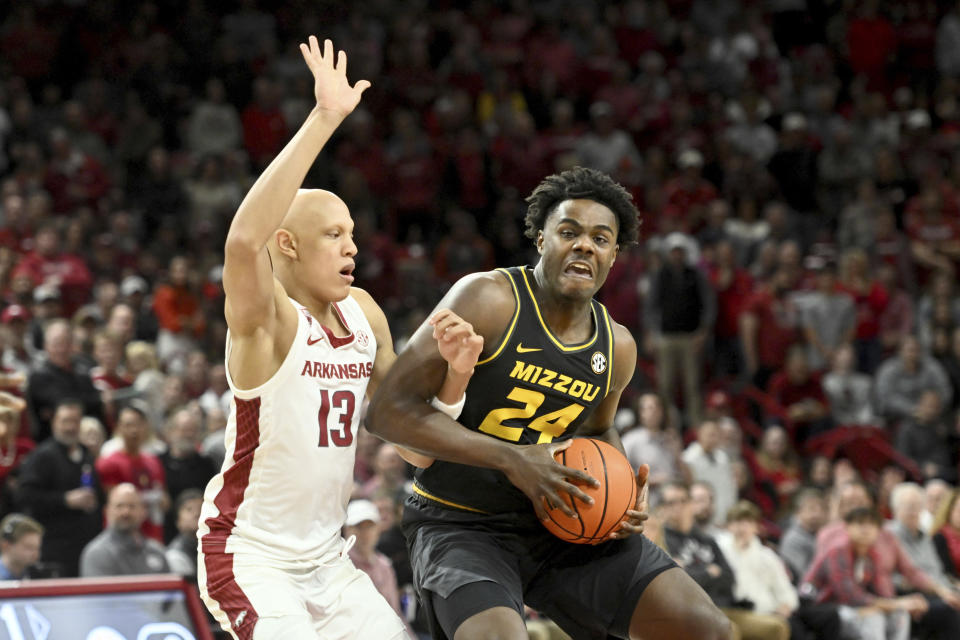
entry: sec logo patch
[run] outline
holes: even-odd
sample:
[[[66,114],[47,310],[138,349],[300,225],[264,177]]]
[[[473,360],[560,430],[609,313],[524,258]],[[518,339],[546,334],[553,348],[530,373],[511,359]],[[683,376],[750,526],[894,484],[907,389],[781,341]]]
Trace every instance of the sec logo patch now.
[[[607,368],[607,360],[604,354],[598,351],[593,354],[591,360],[591,366],[594,373],[599,375],[605,372]]]
[[[368,346],[369,342],[369,338],[366,333],[362,331],[357,331],[357,338],[358,344],[362,347]]]

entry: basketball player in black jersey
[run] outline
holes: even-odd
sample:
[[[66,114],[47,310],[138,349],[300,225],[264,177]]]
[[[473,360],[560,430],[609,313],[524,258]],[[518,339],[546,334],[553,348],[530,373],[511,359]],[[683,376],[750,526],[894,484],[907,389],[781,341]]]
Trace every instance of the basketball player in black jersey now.
[[[454,285],[439,305],[456,313],[484,339],[484,348],[469,384],[458,424],[425,403],[441,385],[447,366],[434,340],[456,321],[439,314],[416,332],[373,399],[366,423],[375,434],[436,459],[416,474],[415,495],[407,501],[404,523],[417,590],[428,613],[434,638],[521,640],[527,638],[522,616],[524,602],[549,616],[575,639],[658,638],[710,640],[730,637],[730,624],[694,581],[641,533],[644,514],[636,510],[609,540],[594,546],[569,544],[553,536],[538,522],[546,517],[545,504],[572,512],[560,496],[564,491],[578,500],[589,499],[577,485],[596,482],[584,473],[558,464],[552,456],[576,436],[600,438],[623,450],[612,423],[621,393],[632,377],[637,355],[634,339],[593,298],[603,283],[621,246],[637,240],[638,215],[627,192],[602,172],[577,168],[546,178],[528,199],[527,235],[534,240],[541,258],[534,267],[518,267],[467,276]],[[638,483],[644,484],[646,468],[638,473]]]

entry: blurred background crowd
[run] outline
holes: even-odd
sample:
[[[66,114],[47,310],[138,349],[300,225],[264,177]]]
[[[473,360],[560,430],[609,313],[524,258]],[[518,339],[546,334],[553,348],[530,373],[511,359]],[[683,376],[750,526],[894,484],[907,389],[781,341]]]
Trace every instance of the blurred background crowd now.
[[[199,494],[224,457],[222,433],[231,404],[223,363],[222,248],[229,221],[250,184],[298,127],[313,104],[312,83],[297,46],[309,33],[331,38],[350,55],[349,77],[374,83],[310,171],[306,184],[332,189],[349,204],[356,224],[357,282],[385,307],[399,348],[453,282],[469,272],[536,261],[522,230],[524,198],[545,175],[580,164],[608,172],[631,191],[642,216],[641,243],[622,250],[599,297],[641,345],[638,372],[616,421],[633,464],[650,463],[658,503],[652,529],[710,492],[712,508],[699,524],[719,527],[740,499],[757,507],[736,512],[772,545],[800,524],[813,536],[827,516],[842,523],[842,491],[865,484],[884,519],[897,517],[891,495],[922,493],[923,535],[938,536],[943,585],[955,585],[960,565],[960,509],[935,517],[956,503],[960,441],[960,109],[960,4],[931,0],[636,0],[588,3],[560,0],[327,2],[49,0],[7,3],[0,29],[0,387],[0,513],[23,512],[43,526],[42,573],[67,575],[176,569],[190,574]],[[394,520],[410,471],[391,448],[365,436],[358,447],[357,497],[374,501],[384,548],[403,587],[410,579]],[[801,584],[809,565],[786,556],[792,584]],[[155,545],[132,541],[115,533],[139,528]],[[354,509],[356,526],[374,521],[368,504]],[[362,562],[384,571],[373,544]],[[905,582],[897,586],[933,593],[929,583]],[[411,598],[394,587],[394,598],[412,610]]]

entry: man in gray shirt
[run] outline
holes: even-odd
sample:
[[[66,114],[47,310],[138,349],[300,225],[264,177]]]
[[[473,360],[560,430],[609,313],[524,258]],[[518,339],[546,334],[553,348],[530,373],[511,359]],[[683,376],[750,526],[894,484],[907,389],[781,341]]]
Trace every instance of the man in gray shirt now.
[[[816,550],[816,534],[826,521],[826,507],[824,497],[818,489],[808,488],[799,492],[795,499],[795,510],[789,526],[781,538],[778,551],[791,573],[795,583],[799,582],[812,564]]]
[[[808,345],[808,363],[812,371],[825,368],[830,364],[837,349],[842,345],[852,342],[855,335],[856,323],[856,311],[854,302],[851,296],[837,287],[836,268],[832,261],[819,266],[816,291],[809,295],[803,308],[802,321],[805,335]]]
[[[165,548],[157,542],[142,535],[140,527],[146,516],[145,507],[138,491],[132,484],[124,483],[116,486],[109,494],[106,509],[107,528],[87,544],[80,557],[80,577],[119,576],[162,573],[169,573],[169,567],[165,557]]]
[[[942,406],[948,406],[952,396],[952,390],[947,375],[941,365],[933,358],[922,353],[918,340],[913,336],[908,336],[903,341],[898,355],[888,359],[880,366],[876,374],[876,392],[878,409],[883,417],[895,423],[913,415],[920,397],[924,391],[935,390],[940,397]]]
[[[890,500],[894,518],[885,525],[897,538],[906,554],[916,567],[930,577],[933,581],[942,586],[955,589],[957,585],[953,584],[945,572],[931,537],[920,529],[920,517],[925,505],[925,492],[920,485],[910,482],[905,482],[896,486],[892,491]]]

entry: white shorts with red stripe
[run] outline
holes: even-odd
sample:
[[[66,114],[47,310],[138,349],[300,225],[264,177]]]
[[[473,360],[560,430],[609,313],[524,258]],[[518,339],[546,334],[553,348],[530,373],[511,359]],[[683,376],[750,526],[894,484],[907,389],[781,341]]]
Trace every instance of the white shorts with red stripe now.
[[[304,638],[330,640],[399,640],[407,638],[403,623],[364,572],[356,568],[345,554],[337,555],[328,563],[309,569],[289,569],[267,564],[261,556],[238,553],[205,553],[200,551],[198,566],[198,580],[203,601],[225,631],[237,640],[271,640],[278,638],[297,640]]]

